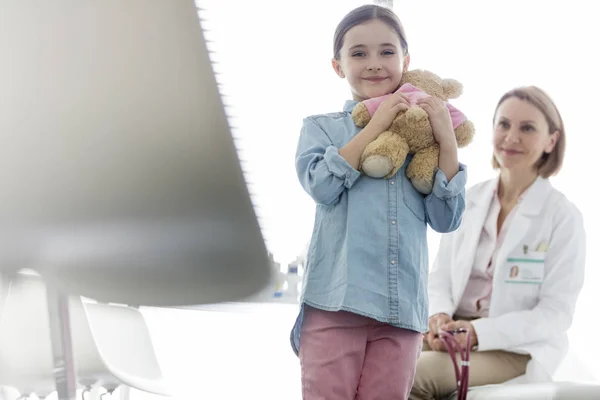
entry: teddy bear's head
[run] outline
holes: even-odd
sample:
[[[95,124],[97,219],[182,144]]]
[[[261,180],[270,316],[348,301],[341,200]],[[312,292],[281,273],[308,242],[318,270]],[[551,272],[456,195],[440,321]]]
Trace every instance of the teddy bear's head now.
[[[426,93],[447,102],[450,99],[458,98],[462,93],[463,87],[461,83],[453,79],[443,79],[432,72],[425,70],[416,69],[405,72],[402,78],[401,84],[409,83]]]

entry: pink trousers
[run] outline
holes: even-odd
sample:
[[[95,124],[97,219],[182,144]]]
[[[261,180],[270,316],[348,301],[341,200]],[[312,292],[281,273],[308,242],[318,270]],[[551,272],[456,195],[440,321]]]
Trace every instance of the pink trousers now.
[[[411,390],[415,373],[416,363],[421,351],[423,337],[421,333],[391,326],[360,315],[342,311],[336,312],[323,311],[306,306],[301,332],[299,354],[301,365],[303,400],[406,400]]]

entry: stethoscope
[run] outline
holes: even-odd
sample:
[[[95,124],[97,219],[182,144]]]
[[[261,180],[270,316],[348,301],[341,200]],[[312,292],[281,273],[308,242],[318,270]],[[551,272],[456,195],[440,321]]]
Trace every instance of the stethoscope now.
[[[438,335],[444,344],[453,362],[457,384],[457,400],[466,400],[467,397],[470,356],[471,340],[469,331],[461,328],[461,329],[450,331],[439,330]],[[466,333],[466,348],[462,349],[459,343],[454,336],[460,333]],[[460,366],[456,356],[457,352],[460,357]]]

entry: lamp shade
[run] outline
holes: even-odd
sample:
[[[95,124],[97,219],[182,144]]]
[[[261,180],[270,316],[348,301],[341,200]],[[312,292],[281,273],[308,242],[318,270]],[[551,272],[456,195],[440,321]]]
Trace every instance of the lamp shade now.
[[[11,0],[0,2],[0,210],[0,269],[31,268],[66,292],[108,302],[160,306],[201,304],[236,300],[258,292],[271,279],[268,256],[243,175],[218,89],[194,1],[190,0],[110,0],[81,2],[76,0]]]

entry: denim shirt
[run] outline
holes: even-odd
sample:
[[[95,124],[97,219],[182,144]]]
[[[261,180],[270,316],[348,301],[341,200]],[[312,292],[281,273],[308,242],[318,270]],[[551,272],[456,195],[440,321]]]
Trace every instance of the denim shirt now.
[[[456,230],[460,224],[465,206],[466,167],[460,163],[458,172],[449,183],[441,169],[436,171],[432,193],[425,197],[415,189],[406,177],[406,168],[411,155],[396,175],[389,179],[376,179],[365,176],[351,166],[339,155],[338,150],[348,143],[360,130],[352,121],[351,112],[357,102],[347,101],[342,112],[308,117],[304,119],[296,155],[296,168],[300,183],[317,204],[313,231],[308,253],[299,314],[291,333],[291,342],[294,352],[298,354],[305,305],[328,311],[343,310],[365,316],[394,326],[421,332],[427,331],[428,317],[427,279],[428,275],[427,223],[437,232],[444,233]]]

